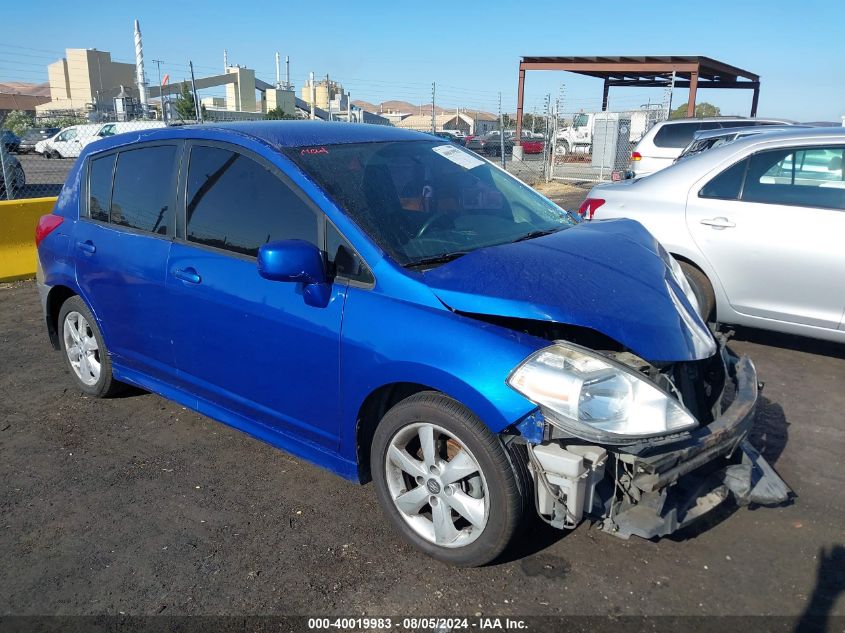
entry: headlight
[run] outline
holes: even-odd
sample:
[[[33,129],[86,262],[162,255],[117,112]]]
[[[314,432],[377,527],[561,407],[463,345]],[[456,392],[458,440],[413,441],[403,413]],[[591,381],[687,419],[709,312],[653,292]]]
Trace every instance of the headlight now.
[[[636,439],[681,432],[697,426],[697,421],[678,401],[634,370],[586,349],[558,342],[531,355],[514,370],[507,381],[510,386],[540,406],[549,422],[577,437],[603,443],[624,443]]]

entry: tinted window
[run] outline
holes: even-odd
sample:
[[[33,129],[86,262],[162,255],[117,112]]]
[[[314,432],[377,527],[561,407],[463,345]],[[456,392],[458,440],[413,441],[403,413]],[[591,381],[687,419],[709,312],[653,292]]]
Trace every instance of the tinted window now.
[[[698,122],[692,122],[688,123],[665,124],[657,132],[654,138],[654,143],[657,147],[672,148],[676,148],[680,149],[686,147],[692,139],[695,133],[702,125]]]
[[[111,223],[160,234],[167,234],[168,209],[171,202],[177,146],[173,145],[142,148],[120,152],[118,156],[114,182],[110,219]]]
[[[737,199],[740,194],[748,160],[746,159],[730,167],[719,174],[703,187],[700,192],[700,197],[732,200]]]
[[[845,174],[842,169],[845,156],[845,148],[841,147],[793,148],[759,152],[751,157],[742,197],[744,201],[800,206],[845,209]]]
[[[334,266],[334,274],[365,283],[371,283],[375,280],[369,270],[348,242],[331,223],[327,221],[326,232],[326,250],[329,263]]]
[[[107,222],[109,218],[109,212],[111,199],[113,170],[116,157],[116,153],[108,156],[90,161],[89,184],[89,218]]]
[[[274,174],[256,161],[226,149],[196,146],[192,148],[188,176],[186,219],[187,240],[256,257],[259,246],[270,241],[282,239],[302,239],[317,244],[317,216],[303,200]]]

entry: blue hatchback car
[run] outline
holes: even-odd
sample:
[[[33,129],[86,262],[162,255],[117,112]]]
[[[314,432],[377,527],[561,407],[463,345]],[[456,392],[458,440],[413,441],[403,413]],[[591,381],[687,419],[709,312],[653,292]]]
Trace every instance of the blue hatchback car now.
[[[38,283],[50,338],[80,390],[92,396],[108,396],[127,383],[159,394],[358,482],[372,481],[387,518],[408,541],[438,559],[459,565],[482,565],[499,555],[533,514],[561,529],[572,529],[585,519],[597,521],[611,534],[651,538],[672,533],[732,496],[741,503],[781,504],[790,491],[748,442],[759,387],[752,362],[732,354],[699,318],[694,294],[675,260],[637,223],[626,220],[584,223],[490,162],[432,136],[388,127],[302,121],[246,123],[150,130],[116,136],[88,145],[72,169],[51,215],[43,216],[37,228]]]

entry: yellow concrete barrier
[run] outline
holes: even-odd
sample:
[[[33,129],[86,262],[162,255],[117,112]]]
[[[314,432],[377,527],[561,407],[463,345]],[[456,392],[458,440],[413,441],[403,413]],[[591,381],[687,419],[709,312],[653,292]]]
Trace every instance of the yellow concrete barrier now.
[[[0,282],[34,277],[36,269],[36,252],[34,238],[35,229],[40,217],[51,212],[56,201],[57,197],[47,197],[8,201],[0,201]]]

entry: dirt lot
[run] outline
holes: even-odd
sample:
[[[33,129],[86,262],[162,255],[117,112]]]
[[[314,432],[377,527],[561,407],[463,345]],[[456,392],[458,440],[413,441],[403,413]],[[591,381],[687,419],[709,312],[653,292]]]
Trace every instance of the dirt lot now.
[[[845,615],[845,423],[845,347],[749,331],[739,333],[734,348],[752,356],[766,385],[754,441],[798,495],[793,504],[783,508],[728,511],[676,539],[622,541],[584,525],[567,535],[536,526],[504,561],[482,569],[452,569],[414,552],[386,527],[370,486],[358,487],[152,394],[136,392],[115,400],[92,400],[75,391],[58,354],[49,347],[33,282],[0,286],[0,547],[0,614],[326,614],[676,614]]]

